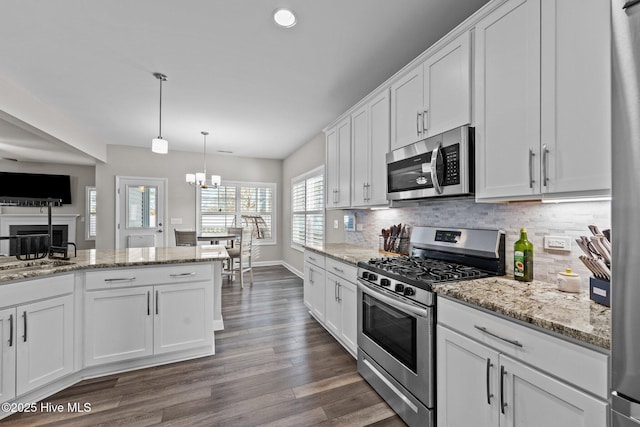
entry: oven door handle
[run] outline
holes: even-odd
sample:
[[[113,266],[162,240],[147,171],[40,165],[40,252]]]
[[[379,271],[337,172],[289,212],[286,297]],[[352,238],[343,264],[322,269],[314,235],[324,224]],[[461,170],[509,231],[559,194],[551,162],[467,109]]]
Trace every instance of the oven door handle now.
[[[428,318],[428,306],[427,308],[416,306],[412,304],[403,302],[391,297],[385,295],[371,286],[364,282],[359,277],[358,281],[358,285],[361,290],[368,293],[372,295],[377,299],[383,302],[388,304],[393,307],[405,312],[412,314],[419,317]]]

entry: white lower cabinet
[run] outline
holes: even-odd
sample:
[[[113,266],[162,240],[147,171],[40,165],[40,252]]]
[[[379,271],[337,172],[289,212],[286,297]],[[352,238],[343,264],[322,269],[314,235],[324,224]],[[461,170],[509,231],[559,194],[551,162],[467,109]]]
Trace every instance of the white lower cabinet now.
[[[536,354],[547,351],[557,358],[558,364],[577,362],[562,360],[563,355],[554,348],[540,348],[538,337],[525,335],[526,331],[518,330],[518,346],[504,341],[505,345],[513,347],[513,351],[498,348],[502,343],[493,347],[446,326],[439,324],[436,329],[437,351],[437,425],[442,427],[471,426],[564,427],[569,426],[600,427],[608,425],[608,404],[605,396],[598,391],[583,390],[566,378],[552,376],[535,363]],[[581,369],[600,368],[606,377],[607,366],[606,358],[600,358],[597,352],[584,348],[581,352],[592,361],[592,366],[582,366]],[[471,314],[467,320],[473,329],[484,322],[482,318],[474,318],[473,309],[464,307]],[[557,345],[578,346],[553,337]],[[439,314],[447,308],[447,304],[439,304]],[[500,339],[489,335],[487,341]],[[497,328],[498,336],[505,332]],[[480,329],[478,337],[485,338]],[[529,359],[527,364],[518,359]],[[585,371],[585,376],[592,374]]]
[[[153,321],[151,301],[152,286],[145,287],[95,291],[87,292],[85,296],[85,311],[86,315],[85,330],[85,365],[89,366],[153,355]]]
[[[305,250],[304,277],[304,302],[314,317],[324,327],[355,357],[357,356],[357,287],[356,283],[357,277],[357,268],[353,265],[341,262],[309,250]]]
[[[157,286],[155,290],[154,343],[154,354],[171,352],[212,345],[213,341],[213,334],[210,327],[213,323],[213,311],[209,308],[213,299],[213,288],[205,283],[195,283]]]
[[[37,279],[6,285],[0,291],[0,302],[13,306],[0,311],[0,402],[4,402],[42,386],[73,372],[74,364],[74,302],[72,294],[74,283],[74,275],[68,275],[47,279]],[[40,295],[40,301],[30,302],[35,295]]]
[[[85,294],[85,366],[91,366],[172,352],[194,349],[213,345],[213,281],[205,266],[160,267],[154,271],[116,270],[88,274],[87,284],[89,290]],[[178,281],[167,285],[149,285],[149,282]],[[114,285],[126,287],[104,289]]]
[[[334,274],[327,272],[326,280],[325,295],[325,326],[332,334],[340,339],[345,347],[353,354],[357,354],[357,289],[356,285]]]

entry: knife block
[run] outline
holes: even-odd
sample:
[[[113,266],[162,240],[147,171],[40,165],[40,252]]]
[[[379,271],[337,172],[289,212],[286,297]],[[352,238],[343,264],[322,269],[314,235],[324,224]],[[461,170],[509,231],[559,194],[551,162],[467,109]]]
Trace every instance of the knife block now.
[[[610,282],[608,281],[593,277],[590,277],[589,285],[590,293],[590,299],[597,303],[605,306],[610,307]]]

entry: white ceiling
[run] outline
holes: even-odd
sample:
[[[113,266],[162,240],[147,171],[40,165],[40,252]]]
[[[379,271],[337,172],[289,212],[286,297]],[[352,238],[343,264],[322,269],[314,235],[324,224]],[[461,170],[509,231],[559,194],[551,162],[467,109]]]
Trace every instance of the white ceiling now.
[[[163,111],[162,136],[169,141],[169,150],[202,152],[202,130],[209,130],[208,153],[223,150],[232,151],[234,155],[282,159],[316,135],[325,126],[488,1],[482,0],[71,0],[3,0],[0,16],[0,76],[44,102],[103,143],[150,147],[150,140],[158,135],[159,82],[152,73],[165,73],[169,80],[163,84]],[[88,157],[27,131],[11,129],[10,123],[0,124],[0,156],[36,161],[87,162]],[[289,30],[275,27],[271,13],[279,7],[290,7],[297,13],[298,24]],[[49,151],[27,149],[36,145]]]

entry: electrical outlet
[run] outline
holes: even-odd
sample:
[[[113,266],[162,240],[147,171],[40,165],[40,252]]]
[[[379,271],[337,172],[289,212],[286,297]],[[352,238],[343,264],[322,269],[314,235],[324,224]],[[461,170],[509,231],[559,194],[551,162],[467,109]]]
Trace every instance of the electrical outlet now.
[[[339,227],[339,221],[336,219],[335,219],[333,224],[333,228],[336,229],[340,228]]]
[[[544,236],[544,248],[549,250],[564,251],[571,251],[571,238],[568,236]]]

